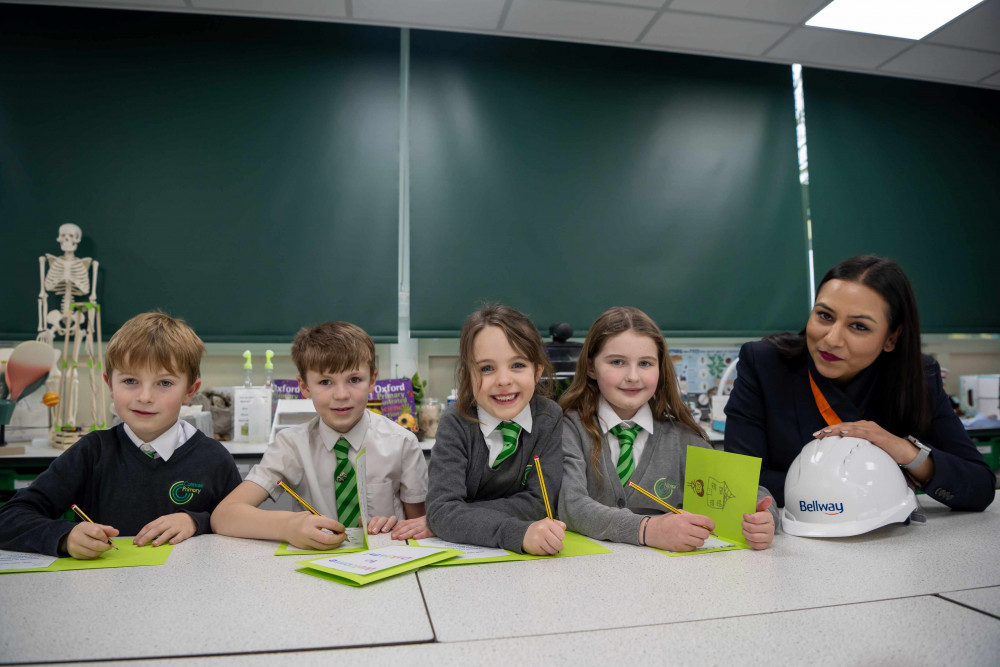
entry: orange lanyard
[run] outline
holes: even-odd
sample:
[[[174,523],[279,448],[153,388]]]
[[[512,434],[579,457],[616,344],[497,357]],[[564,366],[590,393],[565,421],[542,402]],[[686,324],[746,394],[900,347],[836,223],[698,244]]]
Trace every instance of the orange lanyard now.
[[[831,426],[842,423],[842,421],[827,401],[812,377],[811,371],[807,371],[809,376],[810,385],[817,407],[827,424]]]

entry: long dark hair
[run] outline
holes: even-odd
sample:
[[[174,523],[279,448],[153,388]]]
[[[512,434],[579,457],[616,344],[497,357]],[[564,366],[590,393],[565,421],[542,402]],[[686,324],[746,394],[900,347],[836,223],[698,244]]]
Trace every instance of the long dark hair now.
[[[683,404],[672,362],[669,356],[665,340],[659,328],[653,320],[641,310],[630,307],[612,307],[600,315],[589,330],[577,363],[577,369],[571,385],[560,398],[560,404],[564,411],[577,411],[585,428],[592,438],[591,467],[600,480],[601,474],[599,464],[602,445],[602,438],[597,419],[600,392],[596,380],[588,376],[591,365],[609,339],[625,331],[631,331],[650,338],[656,346],[659,363],[659,376],[656,390],[648,402],[655,419],[677,421],[704,439],[704,434]]]
[[[925,378],[921,351],[919,318],[913,289],[905,273],[897,263],[889,259],[871,255],[861,255],[842,261],[827,272],[817,287],[817,294],[828,281],[836,279],[860,284],[875,290],[888,304],[889,332],[900,331],[894,349],[880,354],[881,375],[880,406],[880,425],[896,435],[903,436],[922,433],[929,422]],[[804,329],[797,334],[786,332],[765,337],[786,357],[798,356],[806,349]]]

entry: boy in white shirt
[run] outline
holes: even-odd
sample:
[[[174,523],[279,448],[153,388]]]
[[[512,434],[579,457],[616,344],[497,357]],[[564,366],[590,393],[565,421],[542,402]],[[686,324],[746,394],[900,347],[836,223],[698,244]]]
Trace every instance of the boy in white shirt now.
[[[320,550],[337,547],[346,538],[345,527],[360,526],[360,508],[354,464],[359,451],[366,449],[366,491],[370,533],[392,531],[392,539],[429,537],[424,505],[427,488],[427,466],[414,434],[383,416],[367,410],[367,400],[377,376],[374,342],[361,328],[347,322],[329,322],[299,331],[292,348],[292,358],[299,372],[298,381],[303,397],[311,399],[318,415],[307,423],[281,430],[243,482],[218,505],[210,520],[216,533],[240,537],[283,540],[299,548]],[[282,492],[279,481],[289,486],[321,514],[263,510],[258,507],[268,496],[275,500]]]

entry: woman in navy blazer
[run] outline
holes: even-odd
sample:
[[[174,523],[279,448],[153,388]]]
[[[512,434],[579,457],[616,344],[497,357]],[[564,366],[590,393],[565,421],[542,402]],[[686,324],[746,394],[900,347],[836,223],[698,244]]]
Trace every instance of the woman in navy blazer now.
[[[914,485],[953,509],[983,510],[993,501],[996,478],[958,420],[944,391],[938,363],[920,352],[919,320],[912,288],[902,269],[892,260],[867,255],[846,260],[829,271],[818,286],[816,301],[805,329],[798,334],[777,334],[741,347],[735,385],[726,407],[725,450],[762,458],[761,482],[782,506],[787,469],[805,444],[818,437],[848,435],[863,438],[883,449],[899,464]]]

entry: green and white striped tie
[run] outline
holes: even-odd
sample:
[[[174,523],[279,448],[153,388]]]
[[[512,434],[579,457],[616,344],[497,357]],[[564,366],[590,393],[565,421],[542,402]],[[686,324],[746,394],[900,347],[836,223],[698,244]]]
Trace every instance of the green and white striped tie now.
[[[620,445],[620,452],[617,464],[617,473],[623,487],[627,484],[635,468],[635,463],[633,455],[633,444],[641,427],[637,424],[627,429],[621,423],[610,429],[610,432],[617,437]]]
[[[521,426],[515,422],[511,421],[503,421],[497,427],[501,432],[503,443],[501,451],[492,465],[493,470],[498,468],[501,463],[512,455],[516,450],[517,446],[518,436],[521,430]]]
[[[346,527],[357,527],[360,510],[356,475],[355,471],[348,458],[348,451],[351,444],[344,438],[340,438],[335,445],[334,449],[337,460],[335,479],[336,504],[339,521]]]

